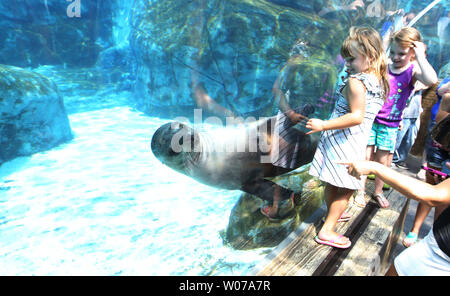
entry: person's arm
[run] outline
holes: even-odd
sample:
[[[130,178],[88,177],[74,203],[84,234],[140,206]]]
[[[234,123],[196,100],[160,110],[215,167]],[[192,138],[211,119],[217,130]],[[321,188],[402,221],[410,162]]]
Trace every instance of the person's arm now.
[[[309,119],[306,125],[306,128],[310,129],[307,135],[317,132],[328,130],[337,129],[342,129],[361,124],[364,118],[365,112],[366,90],[364,84],[359,80],[355,78],[349,78],[347,86],[344,89],[344,96],[348,99],[350,110],[350,112],[344,115],[337,118],[324,121],[320,119],[315,118]]]
[[[339,164],[348,165],[348,170],[350,174],[358,178],[362,175],[374,174],[393,188],[408,198],[410,198],[426,204],[432,207],[443,205],[450,204],[450,177],[437,185],[431,185],[427,183],[397,172],[396,171],[377,162],[371,161],[355,161],[353,162],[342,162]]]
[[[416,60],[419,67],[414,67],[414,78],[418,80],[429,87],[438,81],[437,75],[434,69],[431,65],[426,58],[425,49],[425,44],[421,42],[415,41],[413,49],[415,53]]]
[[[273,86],[272,91],[274,98],[279,99],[279,101],[278,105],[281,112],[285,113],[287,117],[291,120],[292,123],[297,123],[306,118],[306,117],[302,115],[295,112],[289,105],[286,99],[284,92],[281,88],[281,84],[283,83],[282,79],[286,79],[285,75],[288,75],[288,71],[291,71],[290,66],[288,60],[288,64],[282,69],[275,82]]]
[[[436,115],[436,122],[439,122],[450,114],[450,93],[445,93],[442,97],[438,112]]]

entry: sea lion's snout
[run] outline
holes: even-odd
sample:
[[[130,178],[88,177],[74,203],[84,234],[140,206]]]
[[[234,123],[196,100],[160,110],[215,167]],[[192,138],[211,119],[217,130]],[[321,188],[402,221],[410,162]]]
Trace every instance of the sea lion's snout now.
[[[156,158],[165,164],[173,168],[177,167],[182,165],[184,158],[182,154],[185,152],[192,152],[195,141],[192,129],[180,122],[172,122],[163,125],[157,129],[152,138],[151,143],[151,149]]]
[[[154,134],[151,141],[151,149],[154,154],[158,159],[162,160],[174,156],[181,151],[175,151],[172,147],[172,141],[173,137],[176,133],[180,131],[180,123],[167,123],[158,128]]]

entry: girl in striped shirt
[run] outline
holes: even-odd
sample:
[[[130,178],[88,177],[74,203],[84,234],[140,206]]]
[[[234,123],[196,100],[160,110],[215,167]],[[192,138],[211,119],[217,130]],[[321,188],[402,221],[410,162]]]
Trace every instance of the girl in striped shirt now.
[[[305,127],[311,130],[307,134],[323,131],[309,173],[325,183],[325,196],[328,212],[323,226],[315,238],[318,243],[340,248],[347,248],[351,246],[350,239],[334,232],[337,222],[350,220],[349,214],[345,213],[348,202],[354,192],[362,187],[362,182],[349,174],[345,166],[336,163],[343,160],[364,160],[367,143],[374,119],[384,103],[385,94],[389,93],[389,84],[387,68],[387,61],[380,35],[377,31],[369,27],[352,27],[348,36],[341,47],[341,54],[346,62],[348,76],[344,79],[343,84],[337,91],[337,101],[329,120],[323,120],[315,118],[309,119]]]

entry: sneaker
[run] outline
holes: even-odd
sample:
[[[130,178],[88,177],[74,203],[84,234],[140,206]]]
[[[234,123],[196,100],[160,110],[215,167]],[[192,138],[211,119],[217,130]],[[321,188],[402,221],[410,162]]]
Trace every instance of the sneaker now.
[[[426,179],[426,175],[425,177],[426,173],[425,170],[421,169],[416,175],[416,179],[417,178],[420,180],[425,181]]]
[[[396,167],[404,170],[407,170],[408,168],[405,162],[397,162],[399,163],[395,163]]]

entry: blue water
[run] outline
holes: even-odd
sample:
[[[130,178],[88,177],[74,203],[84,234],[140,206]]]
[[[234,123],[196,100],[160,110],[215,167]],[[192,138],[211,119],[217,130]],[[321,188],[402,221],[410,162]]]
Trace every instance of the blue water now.
[[[243,275],[254,267],[271,249],[265,248],[247,251],[234,250],[224,245],[220,233],[226,228],[230,211],[241,195],[240,191],[221,190],[201,184],[161,164],[153,155],[149,147],[152,134],[165,120],[146,116],[140,112],[125,106],[111,108],[68,115],[75,136],[73,140],[54,149],[27,157],[19,157],[0,166],[0,234],[0,275]]]

